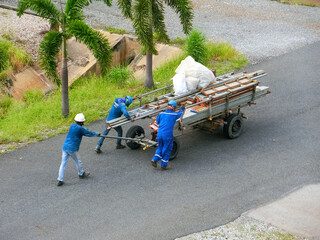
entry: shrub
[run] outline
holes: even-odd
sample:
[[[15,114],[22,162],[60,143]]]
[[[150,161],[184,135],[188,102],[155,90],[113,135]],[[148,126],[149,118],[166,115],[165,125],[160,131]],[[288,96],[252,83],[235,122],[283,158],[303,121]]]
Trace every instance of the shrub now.
[[[188,37],[187,40],[187,54],[194,58],[195,60],[196,61],[203,64],[206,64],[207,56],[206,38],[205,37],[200,31],[196,30],[192,30],[192,31]]]
[[[131,77],[132,76],[130,70],[126,67],[115,67],[117,68],[112,68],[109,73],[108,76],[109,81],[113,83],[117,83],[119,86],[123,86]]]

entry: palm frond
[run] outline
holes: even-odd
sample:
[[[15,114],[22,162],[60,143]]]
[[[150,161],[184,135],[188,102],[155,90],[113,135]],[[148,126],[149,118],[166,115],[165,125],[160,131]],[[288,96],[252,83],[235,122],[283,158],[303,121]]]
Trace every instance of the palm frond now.
[[[132,0],[118,0],[118,5],[121,10],[122,14],[126,17],[132,19],[131,6],[132,8]]]
[[[140,43],[145,47],[146,52],[153,54],[157,54],[153,38],[152,21],[150,13],[150,1],[146,0],[139,0],[141,1],[137,1],[133,7],[133,27]]]
[[[90,0],[69,0],[66,2],[65,9],[65,13],[67,17],[67,19],[76,20],[76,19],[80,20],[84,20],[83,10],[82,9],[90,4]]]
[[[111,49],[108,41],[100,32],[96,31],[91,28],[85,23],[81,21],[77,20],[76,20],[69,23],[67,31],[70,35],[71,34],[86,45],[93,53],[95,57],[98,61],[101,67],[102,74],[106,74],[107,71],[111,63],[112,55]]]
[[[168,6],[169,6],[174,9],[177,14],[179,15],[180,21],[183,27],[183,30],[185,34],[189,34],[191,32],[192,28],[193,13],[192,8],[192,2],[189,0],[164,0]]]
[[[57,67],[57,62],[56,58],[59,52],[61,46],[62,40],[62,33],[56,32],[58,31],[49,31],[44,37],[40,45],[39,53],[40,57],[40,66],[44,69],[47,76],[50,79],[57,83],[57,85],[60,85],[61,83],[56,71]]]
[[[164,20],[164,8],[163,3],[157,0],[153,0],[155,1],[152,1],[152,21],[154,29],[155,32],[159,35],[160,39],[166,42],[170,41],[169,40],[169,36],[168,36]]]
[[[17,14],[20,18],[25,11],[25,10],[30,9],[37,13],[41,18],[47,19],[52,23],[60,22],[59,21],[60,17],[60,12],[57,8],[52,2],[51,0],[19,0]]]

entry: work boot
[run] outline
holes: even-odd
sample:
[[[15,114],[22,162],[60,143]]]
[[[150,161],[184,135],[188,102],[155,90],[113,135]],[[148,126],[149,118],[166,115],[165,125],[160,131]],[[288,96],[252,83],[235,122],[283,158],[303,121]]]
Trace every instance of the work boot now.
[[[125,148],[125,145],[120,144],[116,146],[116,149],[121,149]]]
[[[65,183],[62,181],[58,181],[56,185],[59,186],[61,186]]]
[[[100,147],[97,146],[95,150],[95,152],[99,154],[100,153],[102,152],[100,148]]]
[[[153,160],[151,160],[151,163],[154,168],[157,168],[157,162],[156,162]]]
[[[171,165],[167,164],[166,166],[161,166],[162,171],[163,170],[167,170],[171,169]]]
[[[86,178],[91,174],[89,173],[83,172],[83,174],[78,176],[80,177],[78,178],[82,179]]]

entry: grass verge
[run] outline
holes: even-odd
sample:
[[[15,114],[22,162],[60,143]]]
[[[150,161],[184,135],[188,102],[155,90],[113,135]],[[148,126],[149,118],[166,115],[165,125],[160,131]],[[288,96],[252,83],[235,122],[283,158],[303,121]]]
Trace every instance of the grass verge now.
[[[112,105],[115,96],[119,97],[128,95],[128,91],[132,94],[140,94],[143,90],[143,84],[133,81],[128,83],[128,85],[124,88],[119,87],[119,85],[97,76],[90,76],[92,77],[79,79],[76,84],[71,87],[69,91],[70,113],[68,119],[61,116],[61,92],[58,90],[40,99],[38,94],[27,92],[25,96],[28,94],[27,101],[21,101],[13,100],[7,110],[6,116],[0,120],[0,144],[7,144],[13,142],[32,142],[42,140],[47,138],[67,131],[69,124],[73,122],[73,118],[77,113],[81,112],[85,114],[88,123],[106,117],[107,112]],[[38,99],[34,102],[32,99]]]
[[[319,0],[270,0],[272,1],[276,1],[284,4],[295,5],[299,5],[313,7],[320,7],[320,4]]]

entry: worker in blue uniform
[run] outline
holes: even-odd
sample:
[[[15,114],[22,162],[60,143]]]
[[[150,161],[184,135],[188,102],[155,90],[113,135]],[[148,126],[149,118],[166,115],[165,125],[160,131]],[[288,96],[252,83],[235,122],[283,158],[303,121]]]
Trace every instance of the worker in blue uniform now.
[[[69,131],[62,148],[62,159],[61,164],[59,170],[59,174],[58,179],[57,186],[62,186],[64,182],[63,181],[65,168],[69,157],[73,158],[77,168],[79,177],[81,179],[85,178],[90,175],[83,170],[82,163],[79,158],[77,153],[79,149],[82,139],[83,136],[91,137],[100,136],[100,133],[90,131],[83,127],[85,119],[84,114],[80,113],[75,116],[75,122],[77,122],[70,125]]]
[[[126,98],[116,98],[110,111],[106,119],[106,123],[104,132],[101,134],[106,136],[109,132],[111,128],[108,123],[108,121],[121,117],[123,115],[128,119],[134,122],[134,118],[130,116],[128,112],[126,107],[128,107],[133,101],[133,100],[137,98],[137,96],[133,97],[129,96],[124,97]],[[95,150],[97,153],[101,153],[101,147],[105,139],[104,137],[101,137],[98,142]],[[116,144],[116,149],[121,149],[125,148],[125,146],[121,144],[121,139],[117,139]],[[118,133],[118,137],[122,137],[123,131],[121,126],[119,126],[114,128],[117,132]]]
[[[165,170],[169,169],[168,164],[173,146],[173,129],[177,119],[179,119],[183,114],[185,107],[183,106],[181,107],[179,112],[175,112],[176,107],[177,109],[177,104],[174,100],[170,100],[166,111],[159,114],[156,119],[157,124],[159,125],[157,137],[158,147],[152,160],[151,161],[153,167],[157,168],[157,162],[161,159],[161,169]]]

